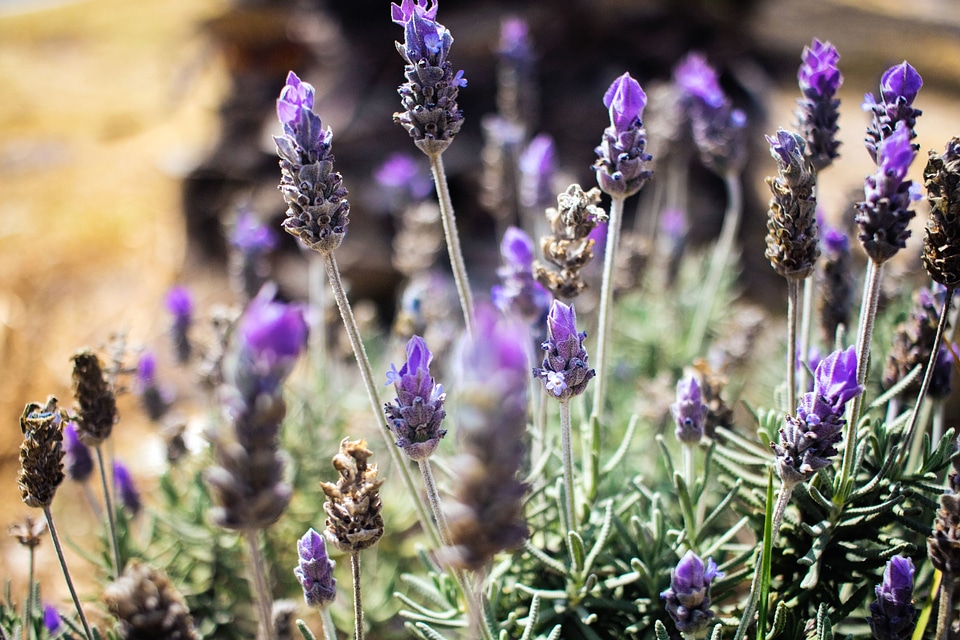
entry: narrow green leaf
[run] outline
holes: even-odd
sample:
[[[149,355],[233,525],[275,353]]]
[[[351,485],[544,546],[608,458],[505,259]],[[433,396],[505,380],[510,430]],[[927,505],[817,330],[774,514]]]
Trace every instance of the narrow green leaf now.
[[[304,640],[317,640],[313,633],[302,619],[297,619],[295,622],[297,627],[301,634]]]
[[[764,640],[768,608],[772,566],[773,534],[773,512],[775,507],[774,494],[773,472],[772,467],[768,472],[768,481],[766,499],[767,507],[765,513],[763,535],[763,543],[760,570],[760,582],[757,630],[757,640]]]
[[[568,548],[571,556],[573,573],[579,573],[583,570],[585,558],[584,544],[582,538],[577,531],[567,531]]]

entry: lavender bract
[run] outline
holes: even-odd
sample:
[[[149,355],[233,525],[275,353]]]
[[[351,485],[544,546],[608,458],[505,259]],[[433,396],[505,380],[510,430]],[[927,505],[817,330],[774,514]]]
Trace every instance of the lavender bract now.
[[[687,551],[678,563],[675,569],[671,571],[671,587],[660,594],[667,611],[676,624],[677,629],[687,637],[694,638],[704,635],[715,615],[711,609],[710,587],[713,581],[724,576],[718,569],[712,558],[708,558],[706,564],[692,551]]]
[[[880,102],[871,93],[865,94],[862,110],[872,112],[872,121],[868,128],[865,143],[868,152],[873,160],[879,164],[878,158],[880,143],[892,135],[901,124],[908,131],[911,141],[916,135],[914,129],[917,119],[923,112],[914,108],[913,104],[923,83],[921,76],[907,61],[890,68],[882,74],[880,85]]]
[[[331,151],[332,132],[328,126],[324,131],[321,120],[312,110],[314,102],[314,89],[310,84],[302,82],[291,70],[277,102],[278,117],[283,129],[283,135],[274,137],[280,161],[281,175],[280,190],[288,207],[283,225],[284,230],[301,240],[305,246],[326,255],[338,248],[345,236],[350,206],[346,190],[342,184],[342,176],[333,170],[334,157]]]
[[[552,296],[535,278],[533,272],[534,250],[533,242],[525,232],[518,228],[510,226],[505,232],[500,247],[503,264],[496,270],[501,283],[491,288],[491,297],[494,304],[501,312],[514,314],[529,324],[534,324],[543,320],[550,307]]]
[[[559,400],[565,400],[584,391],[589,380],[596,375],[595,370],[588,368],[587,353],[583,345],[586,333],[577,331],[574,306],[555,300],[552,304],[547,320],[547,340],[540,345],[545,354],[541,367],[533,370],[534,376],[540,380],[548,392]]]
[[[299,540],[297,545],[299,562],[294,572],[303,589],[306,604],[311,607],[322,607],[331,604],[336,596],[336,580],[333,576],[333,571],[335,564],[328,556],[324,537],[311,527]]]
[[[876,640],[905,640],[911,637],[915,626],[917,617],[919,613],[913,603],[912,596],[914,585],[914,567],[911,559],[895,555],[886,565],[881,583],[875,589],[877,600],[870,605],[870,615],[867,619],[873,636]]]
[[[387,374],[387,384],[393,383],[398,397],[385,405],[388,425],[397,437],[396,443],[410,459],[419,461],[428,458],[434,451],[447,431],[439,427],[446,415],[443,406],[446,395],[441,384],[436,384],[429,371],[432,355],[425,342],[420,336],[413,336],[406,345],[407,360],[398,371],[393,364]]]
[[[653,157],[645,152],[646,133],[641,120],[643,110],[646,105],[646,95],[637,81],[626,72],[613,82],[603,97],[603,102],[609,113],[610,125],[604,130],[601,144],[595,149],[598,159],[593,166],[597,176],[598,184],[603,191],[615,197],[624,198],[638,192],[652,175],[652,171],[644,167]]]
[[[55,606],[51,604],[45,604],[43,607],[43,621],[44,627],[52,638],[54,636],[62,629],[63,625],[60,616]]]
[[[802,55],[802,63],[798,71],[798,79],[803,98],[798,100],[799,108],[797,114],[799,126],[807,143],[807,154],[817,171],[829,166],[838,155],[840,141],[836,139],[839,101],[835,96],[844,79],[837,66],[840,57],[835,47],[829,42],[822,42],[814,37],[810,46],[804,48]]]
[[[697,444],[703,436],[707,407],[703,404],[700,386],[694,376],[688,376],[678,381],[676,388],[676,402],[670,405],[670,410],[675,422],[675,434],[679,441],[686,444]]]

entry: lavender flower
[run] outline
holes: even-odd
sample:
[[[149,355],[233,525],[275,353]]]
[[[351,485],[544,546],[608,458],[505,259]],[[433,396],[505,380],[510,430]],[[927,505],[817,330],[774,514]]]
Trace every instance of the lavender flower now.
[[[842,437],[842,431],[846,421],[844,417],[845,405],[864,390],[857,382],[857,360],[855,346],[843,351],[835,351],[821,361],[817,366],[814,377],[814,390],[802,396],[795,416],[786,416],[784,425],[780,430],[779,443],[770,443],[776,455],[776,471],[784,484],[792,486],[808,479],[817,471],[831,464],[830,458],[838,453],[836,447]]]
[[[19,451],[19,456],[21,467],[17,479],[23,501],[29,508],[49,508],[56,491],[64,479],[63,467],[62,426],[66,418],[64,412],[58,408],[56,398],[50,396],[45,405],[30,403],[26,405],[20,419],[20,427],[24,438]]]
[[[882,377],[883,388],[890,388],[899,382],[919,365],[922,372],[927,368],[934,344],[944,299],[938,299],[934,292],[927,288],[921,288],[914,293],[912,306],[906,319],[894,327],[891,348],[886,360]],[[921,375],[901,391],[904,395],[909,396],[919,392]],[[942,359],[944,351],[950,352],[942,348],[938,360]],[[945,384],[949,386],[949,373]],[[935,386],[931,381],[931,391]],[[935,375],[939,369],[935,366]]]
[[[877,600],[870,605],[871,615],[867,618],[873,637],[879,640],[905,640],[911,637],[916,623],[918,612],[913,603],[912,596],[914,584],[914,567],[911,559],[896,555],[887,563],[884,571],[882,583],[875,587]]]
[[[583,345],[586,333],[577,331],[575,309],[555,299],[550,309],[547,319],[547,340],[540,345],[545,354],[541,367],[533,370],[534,376],[540,380],[548,392],[560,400],[565,400],[584,391],[589,380],[595,376],[595,370],[588,368],[586,351]]]
[[[547,134],[539,134],[532,139],[518,159],[518,168],[520,172],[519,187],[519,196],[521,204],[525,207],[533,210],[544,209],[550,205],[555,195],[552,185],[556,169],[556,155],[554,143],[552,137]]]
[[[158,421],[167,413],[171,404],[170,395],[159,387],[156,380],[156,357],[151,351],[144,351],[140,356],[137,364],[135,389],[140,398],[141,404],[150,420]]]
[[[385,406],[387,421],[397,438],[396,443],[410,459],[419,461],[430,457],[447,431],[439,428],[446,414],[442,407],[446,396],[442,385],[436,384],[429,371],[432,355],[422,337],[414,335],[406,344],[407,360],[398,371],[393,364],[387,374],[387,384],[393,383],[398,397]]]
[[[678,381],[676,388],[676,402],[670,405],[670,409],[675,422],[675,434],[679,441],[686,444],[697,444],[703,436],[707,408],[702,401],[701,390],[695,376],[688,376]]]
[[[390,155],[374,173],[374,178],[379,185],[396,194],[402,194],[404,199],[416,202],[422,201],[430,195],[434,188],[433,181],[430,177],[410,154],[400,152]]]
[[[238,214],[230,236],[230,244],[235,251],[232,257],[232,275],[236,278],[243,293],[249,298],[254,297],[264,283],[268,273],[268,266],[264,257],[277,246],[277,239],[272,229],[261,222],[251,210],[244,208]]]
[[[855,219],[860,229],[859,238],[866,252],[875,263],[881,264],[905,247],[910,234],[908,227],[910,220],[916,215],[910,208],[912,202],[920,197],[914,192],[912,181],[905,179],[907,171],[915,156],[916,151],[910,141],[910,131],[902,122],[892,134],[880,141],[877,153],[878,170],[875,174],[867,177],[865,181],[865,200],[856,204],[858,212]]]
[[[870,93],[866,94],[862,106],[863,110],[873,113],[873,120],[867,131],[866,147],[872,159],[879,164],[880,143],[891,136],[901,124],[909,133],[909,139],[913,139],[916,135],[914,128],[917,119],[923,112],[912,106],[923,83],[921,76],[910,64],[905,61],[890,68],[882,75],[880,85],[880,102]]]
[[[119,637],[126,639],[164,638],[168,640],[199,640],[200,636],[196,630],[183,595],[179,593],[166,573],[134,559],[128,563],[119,577],[104,589],[103,600],[110,614],[117,618]]]
[[[537,95],[535,73],[535,56],[527,22],[521,18],[513,16],[501,20],[500,38],[497,49],[499,58],[497,92],[497,110],[500,115],[510,121],[530,125],[536,111]]]
[[[165,300],[166,308],[173,317],[171,332],[174,344],[176,359],[181,365],[189,360],[192,350],[192,346],[188,333],[192,323],[193,307],[193,300],[191,295],[185,287],[172,287],[168,292]]]
[[[548,312],[553,296],[534,278],[533,271],[534,249],[533,243],[529,236],[519,228],[511,226],[505,232],[500,247],[503,265],[496,270],[501,283],[492,287],[491,296],[494,304],[502,313],[512,313],[531,325],[541,322]]]
[[[140,494],[135,485],[131,474],[128,468],[123,463],[118,460],[114,460],[113,465],[113,476],[115,489],[120,501],[131,515],[135,516],[140,512],[142,505]]]
[[[307,247],[324,254],[334,251],[341,243],[345,235],[350,207],[346,190],[342,185],[342,176],[333,170],[334,157],[331,151],[332,132],[329,127],[324,131],[320,118],[312,110],[314,103],[314,89],[309,83],[303,83],[291,70],[277,102],[277,113],[285,135],[274,137],[280,159],[281,177],[280,190],[288,207],[283,227],[287,232],[299,238]]]
[[[392,21],[404,27],[404,44],[396,43],[397,49],[405,61],[405,76],[407,80],[399,89],[403,110],[394,114],[394,121],[402,125],[410,134],[418,148],[429,156],[439,155],[445,150],[462,126],[463,115],[456,102],[459,89],[467,84],[462,70],[454,74],[447,58],[453,39],[449,31],[435,20],[439,3],[435,0],[428,5],[428,0],[402,0],[401,5],[391,4]]]
[[[849,327],[854,295],[854,287],[851,269],[851,255],[849,238],[840,230],[826,225],[820,221],[819,225],[822,229],[822,248],[824,257],[818,279],[820,295],[819,320],[824,339],[829,343],[834,340],[839,326]]]
[[[299,562],[294,572],[303,589],[306,604],[311,607],[323,607],[332,603],[336,595],[336,580],[333,576],[333,571],[335,564],[328,556],[324,537],[311,527],[297,543]]]
[[[675,623],[678,630],[687,637],[693,638],[703,635],[715,615],[711,610],[710,588],[713,581],[724,576],[718,569],[712,558],[708,558],[706,564],[692,551],[687,551],[672,571],[670,588],[662,592],[660,596],[665,602],[665,608]]]
[[[88,447],[81,442],[78,432],[74,423],[70,422],[64,428],[64,447],[65,453],[64,460],[67,476],[72,480],[78,482],[85,482],[93,472],[94,466],[93,459]]]
[[[59,613],[54,605],[50,604],[45,604],[43,607],[43,621],[44,627],[50,636],[54,636],[60,631],[63,626]]]
[[[598,159],[593,166],[597,176],[598,184],[603,191],[618,198],[625,198],[639,191],[653,173],[644,167],[653,157],[644,152],[646,145],[646,132],[641,121],[642,113],[647,101],[646,95],[637,81],[626,72],[614,81],[603,97],[604,106],[608,108],[611,125],[604,130],[601,145],[595,149]]]
[[[575,297],[587,287],[580,272],[593,258],[595,241],[589,236],[599,222],[605,222],[608,218],[606,212],[598,205],[600,201],[600,189],[593,188],[586,192],[577,184],[572,184],[562,193],[557,196],[557,207],[547,209],[546,215],[551,227],[551,235],[541,236],[541,250],[544,260],[554,267],[549,268],[539,263],[535,264],[535,278],[556,295],[568,298]]]
[[[816,176],[805,155],[805,143],[803,137],[780,128],[775,138],[767,136],[771,154],[778,164],[778,177],[766,179],[773,195],[769,207],[765,255],[776,272],[789,280],[801,280],[813,273],[816,261],[820,254],[817,240],[818,230],[816,219]]]
[[[336,484],[324,482],[320,485],[328,499],[324,504],[324,509],[327,514],[326,533],[333,544],[343,552],[354,553],[374,545],[384,533],[384,524],[381,513],[382,507],[379,490],[384,480],[378,477],[378,466],[368,462],[372,455],[365,440],[353,441],[345,438],[341,441],[339,453],[333,457],[333,464],[340,476]]]
[[[798,125],[803,134],[807,144],[807,154],[814,168],[818,171],[830,165],[839,154],[837,150],[841,142],[836,141],[839,100],[835,98],[843,79],[837,66],[840,57],[835,47],[829,42],[822,42],[814,37],[811,46],[804,48],[801,65],[798,72],[798,79],[803,98],[799,100]]]

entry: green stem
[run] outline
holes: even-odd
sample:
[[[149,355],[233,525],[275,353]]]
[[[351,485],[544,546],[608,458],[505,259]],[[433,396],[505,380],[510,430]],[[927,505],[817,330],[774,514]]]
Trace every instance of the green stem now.
[[[442,507],[440,497],[432,470],[432,466],[428,458],[417,461],[422,476],[426,493],[438,527],[442,544],[445,546],[451,545],[451,539],[449,527],[444,513]]]
[[[49,506],[44,506],[44,513],[51,536],[61,567],[67,586],[72,598],[87,639],[93,640],[93,635],[90,627],[85,615],[72,580],[70,576],[59,538]]]
[[[249,569],[254,582],[254,586],[259,614],[260,630],[258,637],[262,640],[276,640],[272,620],[272,596],[266,578],[264,570],[264,560],[260,550],[257,529],[246,529],[244,533],[248,546],[248,555]]]
[[[28,640],[29,629],[33,628],[32,619],[32,606],[34,589],[35,569],[35,545],[30,545],[29,550],[28,589],[27,597],[25,601],[23,620],[23,636],[24,640]]]
[[[787,321],[787,412],[792,413],[796,408],[797,387],[796,382],[797,358],[797,328],[799,297],[799,287],[800,283],[797,279],[787,278],[788,294]]]
[[[358,327],[343,286],[335,256],[332,252],[323,256],[328,277],[352,348],[375,416],[394,465],[399,471],[406,487],[413,499],[421,525],[435,547],[440,543],[439,533],[423,504],[409,468],[392,439],[387,423],[377,388],[373,381],[372,368],[361,339]]]
[[[621,230],[625,199],[621,197],[613,197],[610,210],[605,248],[598,320],[598,334],[596,346],[596,375],[593,387],[594,391],[592,417],[599,419],[603,413],[608,368],[607,361],[610,337],[613,293],[617,251]]]
[[[361,574],[360,551],[353,551],[351,555],[351,562],[353,583],[354,601],[355,627],[355,640],[363,640],[363,615],[361,595]]]
[[[574,507],[573,474],[573,461],[571,437],[571,421],[569,399],[560,399],[560,409],[561,435],[563,464],[565,509],[568,517],[568,530],[576,531],[578,527],[578,518]]]
[[[337,635],[336,628],[333,622],[329,606],[320,607],[320,611],[319,611],[321,620],[323,633],[326,640],[337,640]]]
[[[937,640],[950,640],[951,634],[953,607],[954,574],[949,571],[943,571],[941,577],[940,591],[939,595],[940,599],[938,614],[936,637]]]
[[[111,496],[111,491],[107,479],[102,451],[102,447],[99,443],[95,448],[104,494],[104,499],[105,509],[107,513],[112,554],[114,562],[114,579],[118,578],[122,570],[120,562],[119,548],[116,523],[116,517]]]
[[[682,443],[682,453],[684,469],[684,476],[687,486],[687,490],[690,494],[691,499],[694,498],[693,493],[695,485],[695,461],[694,457],[695,449],[694,445],[686,443]],[[696,521],[694,524],[697,525]]]
[[[459,296],[468,335],[474,335],[474,320],[472,295],[457,230],[455,217],[441,153],[428,155],[437,191],[443,228],[452,270]]]

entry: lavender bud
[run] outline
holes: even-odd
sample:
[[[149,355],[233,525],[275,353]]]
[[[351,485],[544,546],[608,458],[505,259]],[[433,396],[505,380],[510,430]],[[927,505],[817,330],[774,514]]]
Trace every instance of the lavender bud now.
[[[44,627],[52,638],[60,631],[63,626],[60,616],[55,606],[51,604],[45,604],[43,607],[43,621]]]
[[[862,110],[871,112],[873,116],[872,122],[867,130],[866,147],[873,161],[878,163],[879,147],[881,142],[891,136],[898,127],[902,126],[908,131],[911,141],[916,135],[914,128],[917,118],[923,113],[912,106],[923,83],[921,76],[907,61],[890,68],[882,75],[880,85],[881,102],[877,102],[873,94],[865,94]]]
[[[813,166],[818,171],[830,165],[839,154],[837,150],[841,142],[836,141],[839,100],[835,98],[843,79],[837,66],[840,57],[835,47],[829,42],[822,42],[814,37],[811,46],[804,48],[801,65],[798,72],[798,79],[803,98],[799,100],[798,125],[804,136],[807,144],[807,154]]]
[[[401,5],[391,4],[391,20],[404,28],[404,44],[396,43],[398,51],[405,61],[405,76],[407,80],[399,89],[403,110],[394,114],[394,122],[401,124],[414,139],[416,146],[429,156],[440,155],[447,147],[462,127],[463,115],[456,102],[459,89],[467,84],[462,70],[454,74],[447,58],[453,39],[449,31],[435,20],[439,3],[433,0],[428,9],[428,0],[402,0]]]
[[[152,352],[144,351],[140,356],[137,364],[135,389],[140,398],[141,405],[151,421],[157,422],[166,414],[172,404],[169,395],[158,386],[156,379],[156,358]]]
[[[945,286],[956,287],[960,284],[960,138],[953,138],[947,144],[944,153],[940,155],[931,150],[928,162],[924,170],[924,183],[930,208],[930,216],[927,222],[923,246],[922,259],[925,269],[932,279]]]
[[[28,507],[41,508],[49,507],[57,489],[64,479],[63,467],[62,426],[65,421],[65,414],[58,408],[56,398],[51,396],[45,405],[34,403],[27,404],[20,419],[20,425],[24,438],[19,451],[21,468],[18,475],[18,483],[23,501]]]
[[[446,430],[439,428],[446,414],[442,407],[446,396],[442,385],[436,384],[429,371],[432,355],[425,342],[420,336],[413,336],[406,344],[407,360],[398,371],[393,364],[387,374],[387,384],[393,383],[398,397],[385,406],[388,424],[398,439],[396,443],[410,459],[419,461],[429,457],[446,434]]]
[[[166,308],[173,317],[171,329],[171,334],[174,344],[176,359],[178,363],[183,364],[189,360],[192,350],[192,346],[188,334],[192,323],[193,309],[193,298],[187,289],[183,287],[173,287],[168,291],[165,301]]]
[[[266,280],[269,272],[269,267],[265,260],[265,256],[276,247],[277,239],[272,229],[260,221],[251,209],[244,208],[238,214],[229,239],[234,251],[232,256],[231,273],[240,289],[248,299],[254,297]]]
[[[911,637],[919,613],[913,604],[912,595],[914,584],[914,567],[911,559],[896,555],[885,566],[882,583],[875,588],[877,600],[870,605],[871,614],[867,619],[875,640],[905,640]]]
[[[553,182],[556,171],[556,152],[552,137],[547,134],[539,134],[532,139],[518,159],[518,168],[520,172],[519,191],[520,202],[525,207],[533,210],[544,209],[550,205],[554,197]]]
[[[114,460],[113,465],[113,477],[115,490],[123,506],[134,518],[141,511],[142,505],[140,494],[135,485],[131,474],[128,468],[123,463],[118,460]]]
[[[332,574],[335,564],[328,556],[325,541],[322,535],[311,527],[297,543],[299,562],[294,572],[303,589],[306,604],[311,607],[322,607],[331,604],[336,596],[336,581]]]
[[[771,154],[778,164],[778,178],[766,178],[773,195],[769,205],[765,255],[776,272],[789,280],[801,281],[813,273],[816,261],[820,254],[818,243],[818,228],[816,220],[816,176],[805,155],[805,143],[803,137],[780,128],[775,138],[767,136]]]
[[[529,236],[519,228],[511,226],[505,232],[500,247],[503,264],[496,270],[501,283],[492,288],[491,297],[495,306],[503,313],[512,313],[531,325],[541,322],[547,314],[552,298],[551,294],[534,278],[533,271],[534,249],[533,243]]]
[[[324,131],[320,117],[313,113],[314,91],[313,86],[302,82],[291,70],[277,103],[278,116],[285,135],[274,137],[280,159],[281,177],[280,190],[288,207],[283,225],[284,230],[298,238],[309,248],[324,254],[334,251],[341,243],[346,232],[350,205],[346,197],[348,192],[342,185],[342,176],[333,170],[334,157],[331,151],[332,132],[328,126]]]
[[[661,599],[665,601],[665,608],[675,623],[678,630],[687,637],[695,638],[703,634],[707,629],[715,615],[710,609],[711,602],[710,589],[712,581],[725,575],[719,570],[712,558],[708,558],[706,564],[692,551],[687,551],[671,573],[671,587],[660,594]]]
[[[704,432],[704,425],[707,407],[703,404],[700,386],[694,376],[688,376],[678,381],[676,388],[676,402],[670,405],[670,409],[675,422],[675,434],[679,441],[686,444],[695,444],[699,442]]]
[[[431,194],[434,188],[433,180],[409,153],[394,153],[375,171],[374,178],[377,183],[394,194],[402,195],[402,200],[418,202],[423,200]]]
[[[71,422],[64,427],[65,466],[67,475],[71,480],[78,482],[85,482],[93,472],[94,466],[93,460],[88,447],[82,443],[75,425]]]
[[[98,446],[111,435],[113,426],[118,419],[115,395],[104,376],[101,363],[97,355],[87,350],[76,353],[73,357],[74,396],[79,406],[79,414],[77,418],[77,426],[82,442],[89,446]]]
[[[595,149],[598,159],[592,167],[596,172],[598,184],[603,191],[618,198],[625,198],[639,191],[652,175],[652,171],[644,167],[653,157],[645,152],[646,134],[641,119],[647,98],[638,82],[626,73],[614,81],[605,94],[603,100],[604,106],[608,108],[611,125],[604,130],[601,145]]]
[[[588,368],[588,356],[583,344],[586,332],[577,332],[575,311],[572,305],[568,306],[562,302],[554,300],[547,318],[547,339],[540,347],[546,354],[540,367],[533,370],[534,377],[539,378],[547,391],[559,400],[565,400],[584,391],[589,380],[595,376],[595,370]]]

